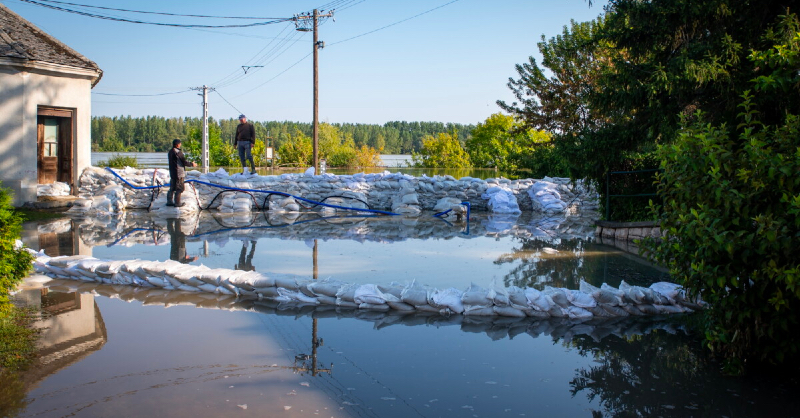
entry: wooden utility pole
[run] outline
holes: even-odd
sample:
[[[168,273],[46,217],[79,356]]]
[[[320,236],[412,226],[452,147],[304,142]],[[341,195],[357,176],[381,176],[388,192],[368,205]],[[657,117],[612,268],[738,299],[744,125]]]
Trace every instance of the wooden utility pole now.
[[[306,14],[294,16],[297,31],[313,31],[313,128],[312,132],[313,160],[313,165],[315,169],[315,174],[319,174],[318,130],[318,107],[319,103],[318,90],[318,84],[319,80],[318,73],[318,50],[324,47],[324,42],[318,40],[318,29],[320,18],[333,18],[333,10],[325,14],[320,14],[316,8],[311,15]],[[306,22],[311,19],[311,28]]]

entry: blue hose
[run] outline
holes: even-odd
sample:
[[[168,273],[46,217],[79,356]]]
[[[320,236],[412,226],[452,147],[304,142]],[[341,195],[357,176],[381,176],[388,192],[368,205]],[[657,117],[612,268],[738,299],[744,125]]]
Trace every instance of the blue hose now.
[[[215,184],[194,179],[191,179],[184,182],[187,183],[197,183],[226,190],[256,193],[266,193],[295,198],[295,199],[321,206],[334,208],[337,209],[350,210],[396,216],[400,214],[391,212],[372,209],[362,209],[328,204],[323,202],[319,202],[282,192],[274,191],[269,191],[253,189],[247,189],[237,188]],[[132,189],[139,190],[155,189],[156,188],[167,187],[167,185],[141,186],[134,186],[109,167],[105,168]]]

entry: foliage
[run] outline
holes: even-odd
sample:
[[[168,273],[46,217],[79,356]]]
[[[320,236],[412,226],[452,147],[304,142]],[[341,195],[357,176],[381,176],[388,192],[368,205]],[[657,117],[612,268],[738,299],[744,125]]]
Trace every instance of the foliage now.
[[[700,294],[712,307],[706,314],[706,335],[709,347],[723,355],[730,372],[741,372],[753,363],[774,363],[797,362],[800,351],[800,336],[795,332],[800,326],[800,268],[796,252],[800,245],[800,131],[797,69],[800,65],[800,21],[796,15],[788,14],[778,18],[775,25],[764,33],[763,39],[770,46],[752,50],[749,59],[759,75],[752,81],[758,93],[744,92],[737,124],[700,123],[708,119],[707,114],[698,112],[694,122],[686,121],[675,144],[661,147],[662,167],[666,170],[660,177],[659,191],[664,202],[660,225],[670,236],[648,246],[655,256],[670,267],[673,275],[693,292]]]
[[[424,138],[422,148],[419,154],[412,154],[413,164],[418,167],[455,168],[464,168],[471,167],[470,157],[459,142],[457,131],[451,134],[447,133],[441,133],[436,136],[428,136]]]
[[[224,142],[221,138],[221,132],[218,126],[210,124],[208,144],[209,148],[209,163],[211,166],[234,167],[241,165],[236,150],[231,143]],[[202,163],[202,128],[192,128],[189,132],[187,140],[182,142],[181,147],[188,160],[200,164]]]
[[[91,118],[92,151],[119,152],[167,152],[171,146],[172,139],[188,140],[193,130],[202,129],[202,120],[198,118],[166,118],[154,116],[135,118],[129,116],[111,117],[100,116]],[[458,130],[466,139],[474,126],[449,123],[392,121],[382,125],[368,124],[332,124],[346,137],[351,137],[358,149],[364,146],[387,153],[409,153],[421,149],[423,136]],[[255,157],[263,155],[264,150],[255,148],[269,146],[277,150],[285,141],[290,141],[298,130],[310,137],[313,126],[309,123],[282,121],[270,121],[260,122],[251,120],[255,127],[257,140],[253,150]],[[236,128],[239,123],[237,119],[228,119],[216,120],[209,117],[209,130],[218,129],[223,142],[233,144]]]
[[[523,168],[533,171],[533,175],[540,178],[548,175],[553,176],[561,176],[566,175],[566,166],[563,160],[556,155],[550,134],[542,131],[526,128],[519,122],[514,120],[514,117],[498,113],[492,115],[473,129],[471,138],[467,140],[466,147],[473,165],[478,167],[495,168],[505,171],[513,171]]]
[[[10,304],[8,298],[10,292],[18,285],[31,269],[32,256],[22,248],[16,248],[16,242],[20,237],[21,221],[19,214],[14,211],[11,205],[12,197],[7,189],[0,188],[0,315],[10,310]]]
[[[322,122],[319,126],[319,150],[319,159],[325,159],[328,167],[373,167],[380,164],[380,151],[365,145],[357,146],[352,136],[343,132],[336,126]],[[313,149],[312,138],[306,135],[298,129],[278,148],[278,154],[281,164],[309,166],[313,164]]]
[[[103,167],[122,168],[126,167],[139,168],[138,159],[134,156],[126,156],[118,154],[114,154],[106,161],[99,161],[97,164],[98,167]]]
[[[280,164],[285,165],[290,164],[308,166],[313,165],[313,149],[312,138],[304,134],[297,128],[293,135],[288,136],[287,140],[283,142],[278,149],[277,154],[280,159]]]
[[[781,363],[800,353],[800,336],[795,331],[800,328],[800,259],[796,256],[800,243],[800,145],[800,117],[788,114],[781,126],[766,125],[759,121],[751,96],[745,93],[740,123],[735,129],[696,122],[685,126],[675,144],[661,148],[663,174],[659,176],[659,190],[665,204],[660,225],[669,235],[651,246],[654,255],[669,266],[673,276],[694,293],[699,293],[712,307],[707,313],[706,335],[709,347],[728,358],[728,371],[740,373],[748,362],[766,362]]]

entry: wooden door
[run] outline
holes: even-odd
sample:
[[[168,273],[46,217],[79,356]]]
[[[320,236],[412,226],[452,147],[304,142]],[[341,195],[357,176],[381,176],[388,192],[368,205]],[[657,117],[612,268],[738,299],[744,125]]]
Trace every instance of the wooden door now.
[[[73,148],[74,131],[73,124],[73,110],[69,109],[43,108],[38,109],[37,128],[37,156],[38,184],[48,184],[58,181],[73,185],[73,175],[72,177],[74,155]]]

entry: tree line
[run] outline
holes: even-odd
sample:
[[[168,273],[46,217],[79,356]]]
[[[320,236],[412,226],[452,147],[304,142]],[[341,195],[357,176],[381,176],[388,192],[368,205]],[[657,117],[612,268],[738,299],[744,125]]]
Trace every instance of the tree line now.
[[[170,147],[173,139],[189,140],[193,130],[202,129],[202,120],[196,117],[170,118],[155,116],[140,117],[122,116],[115,117],[95,116],[91,122],[92,150],[100,152],[166,152]],[[375,124],[339,123],[331,124],[344,136],[351,138],[358,149],[364,146],[377,150],[385,154],[408,154],[421,151],[424,137],[456,132],[463,141],[467,140],[475,126],[454,123],[393,121],[381,125]],[[281,121],[250,121],[255,125],[257,139],[262,142],[269,137],[269,145],[277,149],[286,142],[290,142],[299,133],[306,136],[312,136],[312,123]],[[220,139],[224,142],[233,144],[238,119],[219,119],[209,118],[209,130],[219,130]]]

